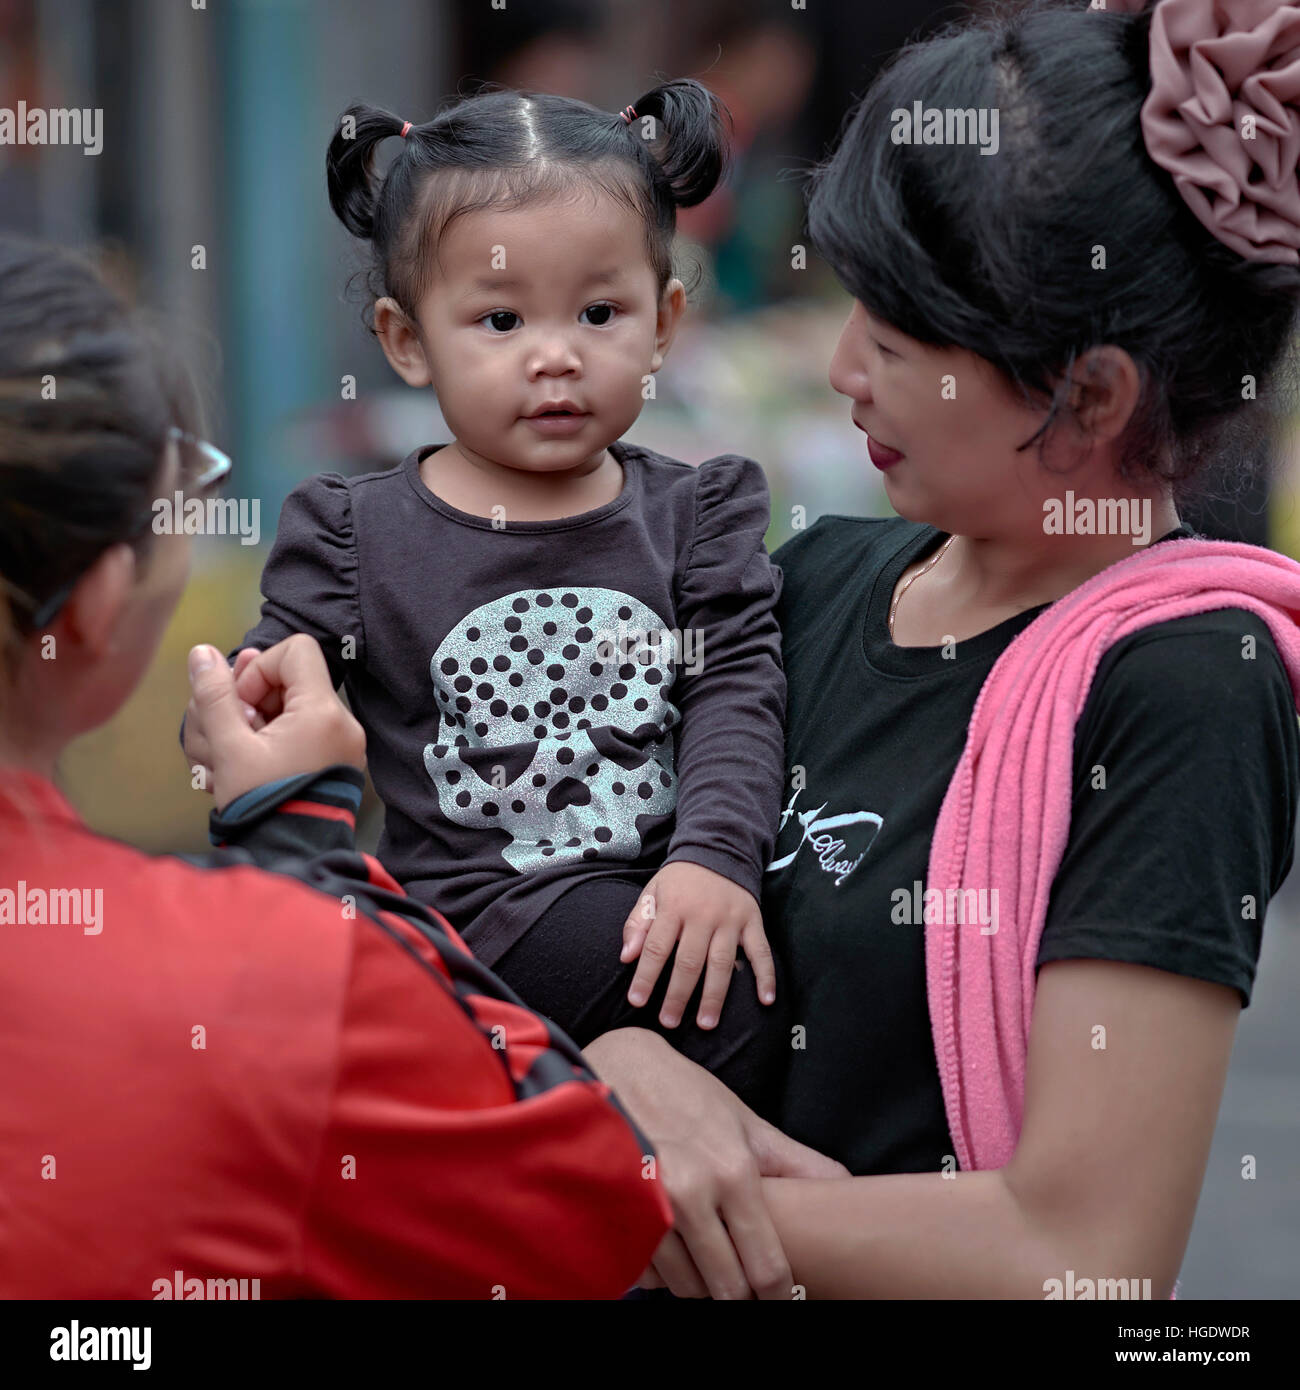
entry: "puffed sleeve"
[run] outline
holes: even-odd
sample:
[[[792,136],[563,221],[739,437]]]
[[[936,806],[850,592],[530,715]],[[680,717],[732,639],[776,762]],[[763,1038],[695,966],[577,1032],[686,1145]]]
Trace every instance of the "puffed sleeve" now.
[[[678,796],[676,822],[666,861],[690,861],[716,871],[759,897],[762,872],[774,848],[783,781],[785,685],[775,607],[781,588],[781,572],[769,559],[763,540],[769,523],[769,493],[761,467],[749,458],[726,456],[703,463],[697,471],[695,533],[677,582],[677,616],[683,639],[674,697],[681,712],[676,753]]]
[[[280,513],[276,538],[261,577],[262,613],[260,622],[248,631],[240,645],[265,649],[297,632],[312,636],[321,644],[336,688],[350,665],[364,659],[364,633],[358,591],[358,566],[349,487],[342,474],[321,474],[305,480],[287,496]]]

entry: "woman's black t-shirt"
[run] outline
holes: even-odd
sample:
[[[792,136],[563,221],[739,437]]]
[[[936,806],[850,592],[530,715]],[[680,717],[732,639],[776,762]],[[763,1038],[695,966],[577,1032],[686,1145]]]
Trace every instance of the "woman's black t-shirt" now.
[[[788,691],[786,803],[773,860],[764,876],[764,914],[772,941],[785,960],[796,1033],[777,1123],[786,1133],[840,1161],[855,1175],[937,1170],[953,1152],[933,1047],[926,992],[923,928],[906,900],[924,889],[932,834],[981,686],[999,654],[1046,606],[1032,608],[948,649],[895,647],[886,616],[897,579],[908,565],[934,552],[944,533],[905,520],[827,516],[775,552],[785,580],[779,608]],[[1070,836],[1054,885],[1037,964],[1070,958],[1096,958],[1148,965],[1238,988],[1247,1006],[1258,960],[1264,909],[1291,866],[1300,771],[1300,739],[1291,687],[1266,624],[1248,610],[1226,609],[1155,624],[1117,643],[1101,660],[1076,729]],[[1183,527],[1161,540],[1194,534]]]

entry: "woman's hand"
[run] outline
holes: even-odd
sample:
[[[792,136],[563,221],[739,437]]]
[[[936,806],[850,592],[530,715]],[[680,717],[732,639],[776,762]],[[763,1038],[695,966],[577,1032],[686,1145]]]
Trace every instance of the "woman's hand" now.
[[[365,734],[335,692],[324,657],[316,640],[298,633],[263,652],[246,649],[239,654],[233,671],[214,647],[198,646],[190,651],[189,671],[193,696],[186,713],[186,752],[211,769],[211,786],[218,810],[255,786],[342,763],[365,768]]]
[[[198,719],[196,700],[192,697],[184,714],[182,748],[192,772],[201,774],[196,784],[199,789],[212,793],[212,751]],[[237,681],[242,671],[258,654],[257,648],[244,648],[237,653],[233,670]],[[251,705],[242,704],[243,713],[250,727],[256,731],[265,725],[266,719]]]
[[[627,996],[633,1007],[646,1003],[669,957],[675,955],[672,972],[660,1013],[660,1022],[666,1027],[676,1027],[706,965],[705,982],[697,1018],[700,1029],[715,1027],[732,979],[738,945],[743,948],[753,968],[759,999],[769,1005],[775,998],[776,976],[772,953],[764,931],[760,907],[753,895],[717,872],[691,862],[673,861],[661,868],[648,884],[623,926],[623,963],[641,957]]]
[[[837,1178],[851,1176],[842,1165],[793,1140],[756,1115],[716,1078],[672,1049],[662,1037],[643,1029],[619,1029],[599,1037],[583,1051],[593,1069],[614,1091],[656,1149],[658,1175],[674,1208],[675,1226],[657,1250],[651,1268],[674,1293],[683,1297],[789,1299],[793,1283],[791,1270],[762,1196],[761,1176]]]

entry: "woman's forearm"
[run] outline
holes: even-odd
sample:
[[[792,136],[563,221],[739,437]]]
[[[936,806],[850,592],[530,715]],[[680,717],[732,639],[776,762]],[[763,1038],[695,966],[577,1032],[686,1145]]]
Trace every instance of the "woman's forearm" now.
[[[944,1176],[936,1172],[832,1179],[763,1178],[763,1191],[796,1281],[808,1298],[1045,1298],[1044,1280],[1065,1279],[1067,1262],[1062,1245],[1024,1212],[998,1170]],[[1075,1248],[1070,1255],[1077,1277],[1127,1277],[1141,1272],[1092,1267],[1086,1253]]]

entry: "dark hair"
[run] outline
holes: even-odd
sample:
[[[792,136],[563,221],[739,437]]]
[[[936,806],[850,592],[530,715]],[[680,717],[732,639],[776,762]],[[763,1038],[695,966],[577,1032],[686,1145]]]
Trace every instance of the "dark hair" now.
[[[632,121],[577,100],[549,94],[491,89],[457,101],[425,124],[412,125],[381,180],[375,170],[375,149],[384,138],[400,135],[405,122],[388,111],[355,103],[344,112],[326,153],[329,204],[351,234],[371,243],[370,297],[391,296],[414,324],[440,237],[453,218],[487,206],[518,206],[533,198],[567,194],[594,182],[640,214],[645,225],[647,255],[661,292],[671,276],[676,209],[701,203],[722,179],[728,153],[721,104],[702,84],[687,78],[657,86],[632,103],[637,117]]]
[[[901,49],[856,107],[834,157],[813,172],[809,208],[810,237],[849,291],[877,316],[923,343],[967,349],[992,363],[1029,401],[1050,400],[1048,420],[1022,448],[1043,437],[1067,402],[1074,359],[1092,346],[1113,343],[1130,353],[1142,376],[1142,394],[1120,445],[1119,472],[1130,481],[1162,478],[1182,500],[1207,492],[1206,472],[1240,485],[1264,430],[1276,430],[1289,390],[1300,267],[1246,260],[1217,240],[1187,207],[1170,176],[1146,152],[1138,114],[1150,86],[1148,59],[1149,14],[1090,11],[1082,0],[1002,4]],[[908,144],[891,140],[891,112],[919,100],[931,108],[993,108],[999,111],[999,152],[986,157],[970,144]],[[1242,401],[1242,375],[1256,378],[1257,400]],[[1091,269],[1096,245],[1105,247],[1106,269]]]
[[[12,656],[14,640],[31,629],[31,618],[48,598],[82,574],[108,546],[124,539],[147,504],[161,467],[169,426],[199,432],[199,400],[193,380],[156,325],[143,311],[133,310],[107,285],[87,256],[6,234],[0,237],[0,630]]]

